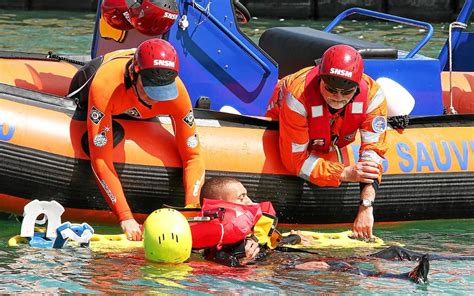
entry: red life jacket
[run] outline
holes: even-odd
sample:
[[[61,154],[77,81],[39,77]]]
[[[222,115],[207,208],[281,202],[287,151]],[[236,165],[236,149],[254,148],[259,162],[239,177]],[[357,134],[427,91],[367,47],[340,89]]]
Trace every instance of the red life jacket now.
[[[276,215],[270,202],[265,202],[261,204],[245,205],[241,205],[220,200],[216,200],[204,199],[201,212],[202,217],[211,217],[211,221],[201,222],[190,222],[192,237],[192,248],[201,248],[220,247],[226,244],[232,244],[243,240],[247,235],[251,234],[255,225],[262,215],[262,205],[265,210],[274,212],[270,214]]]
[[[309,150],[315,150],[326,153],[330,151],[331,145],[336,145],[341,148],[349,144],[355,140],[355,134],[367,116],[367,106],[368,86],[364,79],[359,84],[359,91],[353,100],[333,116],[329,111],[328,106],[321,94],[319,90],[319,84],[320,78],[318,65],[308,72],[305,82],[305,86],[304,93],[307,104],[306,108],[309,118]],[[342,125],[339,138],[331,139],[331,121],[342,112],[344,112]]]

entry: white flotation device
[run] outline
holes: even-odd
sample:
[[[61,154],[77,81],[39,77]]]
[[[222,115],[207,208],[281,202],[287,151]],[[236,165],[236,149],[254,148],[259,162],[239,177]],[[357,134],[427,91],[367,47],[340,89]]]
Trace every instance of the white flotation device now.
[[[61,216],[64,211],[64,207],[55,201],[40,201],[36,199],[28,203],[24,208],[23,219],[22,223],[20,237],[34,237],[34,232],[35,224],[44,225],[47,221],[48,223],[45,236],[52,239],[56,237],[56,230],[61,224]],[[37,220],[38,216],[43,215],[44,215],[43,219]]]
[[[376,81],[380,86],[385,96],[387,101],[387,105],[388,117],[405,115],[409,115],[413,111],[415,104],[415,100],[408,90],[401,85],[397,82],[389,78],[383,77],[379,77]]]
[[[94,229],[87,223],[75,224],[68,222],[61,223],[61,216],[64,211],[64,207],[55,201],[45,201],[33,200],[24,207],[23,218],[20,235],[10,239],[9,244],[14,245],[25,243],[33,247],[52,248],[62,248],[68,240],[74,241],[81,246],[89,246],[89,243],[94,233]],[[47,227],[37,228],[36,224],[43,225],[47,223]],[[41,215],[45,216],[40,220],[36,219]]]

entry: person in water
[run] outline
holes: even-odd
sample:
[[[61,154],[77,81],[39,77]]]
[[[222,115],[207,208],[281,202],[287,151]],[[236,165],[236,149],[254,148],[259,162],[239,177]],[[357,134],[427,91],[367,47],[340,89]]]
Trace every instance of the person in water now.
[[[79,101],[87,111],[87,126],[91,165],[99,187],[108,204],[120,222],[121,228],[130,240],[142,240],[142,232],[128,204],[118,175],[114,167],[113,156],[114,134],[112,121],[113,116],[124,114],[139,119],[147,119],[162,115],[167,115],[171,117],[176,142],[183,166],[183,178],[186,204],[197,204],[199,200],[199,194],[204,179],[205,169],[191,103],[188,93],[184,84],[178,76],[179,68],[178,56],[174,47],[165,40],[153,38],[141,43],[136,49],[116,51],[95,59],[83,69],[78,72],[76,81],[86,81],[85,85],[90,83],[87,93],[82,92],[77,94]],[[72,84],[72,89],[77,89],[77,82]],[[158,143],[160,139],[150,139]],[[145,133],[142,137],[151,137]],[[98,68],[91,70],[88,66]]]
[[[410,279],[417,283],[423,283],[427,281],[427,277],[429,270],[429,259],[428,255],[424,255],[409,251],[399,247],[392,247],[372,255],[372,257],[388,259],[418,259],[420,262],[411,272],[399,274],[382,272],[367,270],[355,267],[341,260],[336,259],[312,261],[293,265],[292,267],[297,269],[306,270],[317,270],[340,271],[368,276],[385,277],[406,279]],[[260,244],[257,237],[251,233],[251,235],[234,244],[221,246],[220,248],[208,248],[205,253],[206,259],[232,266],[241,266],[253,263],[264,258],[271,253],[267,244]],[[251,206],[255,205],[248,195],[245,186],[237,179],[230,177],[214,177],[206,181],[203,186],[201,192],[201,204],[205,204],[205,199],[214,200],[219,200],[225,202],[219,205],[223,207],[230,206],[226,203],[231,203],[244,206]],[[289,237],[282,238],[278,245],[295,244],[304,241],[311,243],[311,238],[302,236],[295,232]],[[208,231],[210,227],[203,227],[200,231]],[[294,248],[293,251],[299,251]],[[193,233],[193,227],[191,229]]]
[[[307,181],[319,186],[340,186],[341,182],[360,182],[360,200],[358,212],[351,229],[355,237],[371,238],[374,221],[372,206],[380,183],[383,170],[382,164],[386,150],[387,105],[385,97],[379,85],[371,78],[363,73],[364,69],[362,56],[352,47],[345,45],[337,45],[329,48],[323,55],[320,64],[300,70],[279,80],[268,105],[266,116],[279,121],[279,136],[280,156],[283,164],[291,172]],[[361,137],[358,162],[345,168],[340,157],[339,149],[353,142],[358,129]],[[339,161],[330,161],[332,155],[338,155]]]

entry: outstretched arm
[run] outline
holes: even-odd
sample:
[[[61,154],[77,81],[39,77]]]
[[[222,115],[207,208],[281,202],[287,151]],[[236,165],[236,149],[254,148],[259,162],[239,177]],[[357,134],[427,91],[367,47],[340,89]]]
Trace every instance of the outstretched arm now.
[[[101,192],[110,207],[120,222],[122,229],[129,239],[137,240],[141,240],[141,231],[138,224],[134,219],[125,197],[122,186],[113,164],[113,144],[112,113],[107,98],[102,92],[91,91],[97,87],[94,83],[91,87],[89,102],[87,124],[91,165],[98,185]]]
[[[169,115],[171,116],[176,138],[176,142],[182,162],[183,170],[183,180],[185,191],[185,205],[195,205],[199,204],[199,197],[201,188],[204,182],[205,174],[204,157],[202,156],[200,139],[198,135],[193,111],[188,93],[182,81],[176,78],[179,95],[177,99],[168,102],[164,102],[163,105],[169,111]]]

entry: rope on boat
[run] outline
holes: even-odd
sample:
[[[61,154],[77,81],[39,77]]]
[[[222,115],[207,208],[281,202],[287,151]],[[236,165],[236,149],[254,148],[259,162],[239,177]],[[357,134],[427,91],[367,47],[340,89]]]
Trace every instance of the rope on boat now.
[[[83,66],[87,63],[86,62],[80,61],[57,55],[52,53],[52,51],[49,51],[47,57],[49,59],[55,59],[60,61],[62,60],[70,63],[75,64],[82,66]]]
[[[449,61],[449,82],[450,102],[450,106],[448,110],[446,110],[446,114],[456,114],[458,113],[455,109],[453,105],[452,81],[452,29],[455,28],[466,30],[467,24],[460,22],[454,22],[449,25],[448,37]]]

